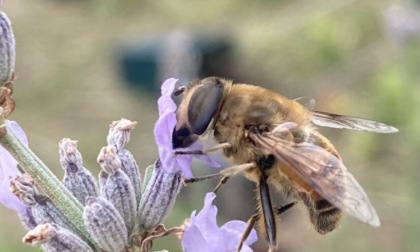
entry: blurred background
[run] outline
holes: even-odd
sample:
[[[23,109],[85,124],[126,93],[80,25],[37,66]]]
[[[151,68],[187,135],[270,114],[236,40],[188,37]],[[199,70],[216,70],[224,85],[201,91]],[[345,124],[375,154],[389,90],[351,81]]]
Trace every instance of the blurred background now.
[[[384,135],[342,130],[320,129],[336,145],[347,166],[366,191],[381,218],[382,227],[374,228],[351,217],[345,217],[337,231],[325,236],[317,234],[309,223],[308,214],[301,204],[282,216],[279,228],[279,251],[419,251],[419,76],[420,2],[398,1],[317,0],[281,1],[220,0],[195,2],[191,1],[43,0],[35,1],[5,0],[3,8],[12,21],[17,43],[16,81],[14,95],[17,105],[11,119],[18,121],[27,133],[32,148],[60,179],[63,174],[58,161],[58,143],[64,136],[79,140],[79,149],[83,155],[85,164],[95,175],[100,171],[95,159],[100,149],[105,143],[109,123],[122,117],[139,122],[128,147],[142,169],[155,161],[157,151],[152,132],[157,116],[156,102],[161,81],[168,77],[180,78],[180,84],[187,84],[191,79],[213,75],[231,78],[238,82],[257,84],[292,98],[311,96],[317,101],[316,110],[358,116],[388,123],[400,129],[398,134]],[[253,214],[254,198],[254,185],[238,175],[222,188],[215,203],[219,206],[219,225],[236,218],[246,220]],[[183,189],[165,225],[169,227],[179,225],[194,211],[202,208],[205,193],[213,188],[217,181],[206,181]],[[21,244],[21,238],[25,233],[13,211],[0,207],[0,247],[2,251],[36,251],[40,249]],[[167,237],[155,242],[154,250],[182,251],[176,237]],[[217,172],[196,162],[194,172],[197,176]],[[254,244],[255,251],[266,251],[264,241]],[[276,205],[286,202],[280,196],[276,196]]]

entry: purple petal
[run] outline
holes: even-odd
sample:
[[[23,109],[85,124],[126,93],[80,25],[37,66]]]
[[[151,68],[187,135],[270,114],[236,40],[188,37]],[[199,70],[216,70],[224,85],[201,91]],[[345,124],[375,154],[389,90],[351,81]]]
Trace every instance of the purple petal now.
[[[13,133],[26,145],[28,145],[28,140],[26,135],[23,130],[18,124],[18,123],[14,121],[6,120],[6,124],[11,128]]]
[[[194,220],[194,225],[198,226],[204,235],[210,235],[216,233],[219,229],[216,222],[217,213],[218,209],[217,208],[213,203],[214,199],[216,198],[216,194],[212,192],[206,194],[205,201],[203,208],[198,214]]]
[[[159,115],[161,116],[166,113],[171,112],[175,112],[177,107],[171,96],[172,96],[173,92],[175,88],[175,85],[178,80],[178,79],[177,79],[172,78],[168,79],[162,84],[161,89],[161,96],[158,100],[158,105]]]
[[[219,237],[218,242],[224,246],[219,248],[228,251],[235,251],[244,232],[246,228],[247,224],[245,222],[234,220],[236,221],[231,221],[227,223],[221,227],[219,233],[220,233]],[[248,246],[257,240],[256,231],[252,229],[250,235],[244,243],[241,250],[243,252],[252,252],[252,249]]]
[[[218,168],[222,166],[210,157],[211,156],[205,155],[196,155],[193,157],[195,157],[200,160],[204,162],[210,166],[216,168]],[[203,144],[198,141],[197,141],[191,145],[188,149],[193,150],[203,150]]]
[[[175,157],[177,165],[180,171],[182,171],[184,177],[188,179],[193,177],[192,170],[191,171],[192,156],[190,155],[179,155]]]
[[[175,88],[175,85],[178,80],[172,78],[167,80],[162,84],[161,91],[161,96],[158,101],[159,117],[155,125],[154,132],[155,141],[158,146],[159,155],[163,169],[167,172],[172,174],[181,171],[186,179],[193,177],[191,169],[192,156],[188,155],[174,156],[172,144],[172,134],[177,121],[175,112],[177,108],[176,104],[172,99],[172,94]],[[219,167],[221,166],[206,155],[198,156],[196,157],[214,167]],[[184,150],[193,150],[202,149],[202,145],[197,142]]]
[[[203,251],[201,249],[203,248],[203,244],[206,244],[206,240],[200,230],[197,226],[191,226],[188,230],[184,232],[181,243],[182,241],[183,250],[187,252],[199,251]]]
[[[177,172],[182,171],[184,177],[188,178],[192,178],[191,164],[192,160],[192,156],[188,155],[181,155],[175,157],[173,152],[172,145],[172,132],[175,126],[176,122],[176,115],[172,112],[168,112],[168,113],[161,115],[155,125],[154,131],[155,141],[158,146],[159,155],[163,169],[167,172],[172,174]]]
[[[155,125],[154,129],[154,133],[155,141],[158,146],[159,149],[163,148],[172,150],[172,132],[175,126],[176,122],[176,115],[173,113],[167,113],[161,116],[160,116]]]
[[[172,134],[168,133],[172,131],[176,121],[175,115],[172,113],[167,113],[159,118],[155,125],[154,131],[155,141],[158,147],[158,151],[161,163],[164,170],[171,174],[176,173],[175,168],[175,161],[173,156],[172,145]]]
[[[182,245],[185,251],[201,251],[205,252],[209,251],[235,251],[236,248],[247,225],[244,221],[231,221],[227,223],[220,228],[218,227],[216,222],[217,208],[213,203],[216,196],[214,193],[208,193],[205,199],[205,203],[203,209],[196,216],[194,212],[192,213],[190,226],[184,233],[182,240]],[[245,242],[241,251],[253,251],[248,245],[249,245],[257,240],[257,236],[255,230],[252,230],[249,237]]]
[[[172,145],[172,132],[176,123],[176,115],[172,112],[168,112],[167,114],[161,115],[155,125],[154,131],[155,141],[158,146],[159,157],[161,161],[162,167],[166,172],[173,174],[182,171],[184,176],[188,177],[192,177],[192,174],[190,166],[191,165],[192,157],[188,156],[181,156],[175,157],[173,152]]]
[[[206,196],[204,205],[202,209],[197,216],[194,211],[191,216],[191,222],[190,226],[184,233],[181,242],[185,252],[200,251],[205,252],[220,251],[224,251],[219,249],[221,243],[217,242],[219,233],[218,227],[216,222],[217,208],[213,205],[213,201],[216,196],[214,193],[207,193]]]
[[[0,157],[0,202],[8,208],[16,211],[20,211],[24,209],[25,205],[11,192],[10,187],[10,180],[16,176],[21,174],[17,168],[17,163],[14,159],[5,149],[1,148],[0,151],[1,152]]]
[[[247,226],[247,223],[241,221],[233,220],[235,221],[230,221],[221,227],[221,230],[226,233],[227,232],[231,233],[233,237],[233,240],[239,241],[241,237]],[[258,237],[256,231],[253,229],[250,233],[246,240],[245,239],[244,245],[250,245],[257,241]],[[236,244],[233,244],[233,246],[237,246],[237,242]]]
[[[10,180],[14,177],[21,174],[17,168],[18,162],[9,154],[7,150],[0,146],[0,203],[11,209],[15,211],[22,211],[27,207],[10,191]],[[7,120],[6,123],[11,129],[14,134],[23,142],[27,145],[27,139],[25,134],[18,124],[16,122]]]

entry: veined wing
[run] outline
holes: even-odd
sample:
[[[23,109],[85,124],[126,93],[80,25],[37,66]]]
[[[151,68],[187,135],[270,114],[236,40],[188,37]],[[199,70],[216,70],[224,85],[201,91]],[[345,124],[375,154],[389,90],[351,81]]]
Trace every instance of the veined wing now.
[[[326,127],[344,129],[349,129],[361,131],[366,131],[380,133],[393,133],[398,132],[397,128],[378,122],[366,119],[330,113],[317,111],[311,111],[311,121],[315,124],[319,126]]]
[[[307,143],[296,143],[285,140],[271,133],[267,133],[259,134],[251,133],[250,136],[256,143],[273,155],[279,160],[292,167],[294,172],[299,176],[312,188],[325,199],[345,212],[375,227],[380,226],[380,220],[375,210],[371,204],[364,190],[344,165],[341,160],[336,157],[323,148],[313,144]]]

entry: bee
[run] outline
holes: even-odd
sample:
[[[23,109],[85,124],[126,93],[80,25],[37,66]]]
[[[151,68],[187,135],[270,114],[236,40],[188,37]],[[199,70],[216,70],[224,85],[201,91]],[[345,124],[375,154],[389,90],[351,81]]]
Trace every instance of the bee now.
[[[230,176],[240,172],[247,178],[257,184],[258,212],[256,218],[260,232],[268,241],[272,250],[277,247],[277,212],[271,200],[269,186],[270,185],[290,198],[303,202],[309,212],[310,220],[316,230],[323,235],[335,230],[344,212],[375,227],[380,225],[380,219],[363,189],[343,163],[336,149],[328,139],[317,131],[316,125],[326,127],[385,133],[398,132],[396,128],[374,121],[353,117],[310,110],[297,101],[255,85],[237,83],[218,77],[209,77],[192,83],[187,87],[181,87],[175,91],[174,95],[184,95],[177,111],[177,124],[173,132],[173,148],[187,147],[202,136],[212,134],[217,144],[215,149],[220,148],[225,157],[235,165],[226,169],[224,181]]]

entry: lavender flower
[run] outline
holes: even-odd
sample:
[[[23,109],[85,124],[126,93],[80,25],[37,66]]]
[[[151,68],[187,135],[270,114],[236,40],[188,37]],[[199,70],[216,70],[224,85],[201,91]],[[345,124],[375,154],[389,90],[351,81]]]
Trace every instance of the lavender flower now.
[[[9,153],[9,152],[0,145],[0,203],[12,210],[19,212],[24,210],[27,207],[10,191],[10,182],[11,178],[21,174],[17,167],[18,163]],[[7,120],[4,122],[11,128],[13,133],[25,144],[27,145],[28,141],[24,132],[21,128],[16,122]]]
[[[97,184],[93,176],[83,165],[83,161],[81,153],[77,149],[77,141],[67,138],[63,138],[59,143],[60,163],[64,171],[63,183],[82,204],[84,204],[86,197],[91,196],[98,196],[98,189]]]
[[[175,114],[177,107],[171,96],[174,90],[177,80],[172,78],[167,80],[162,84],[161,91],[161,96],[158,101],[159,118],[155,125],[154,132],[155,140],[158,146],[159,156],[154,166],[154,169],[150,176],[150,179],[145,181],[146,184],[138,209],[141,230],[150,230],[160,224],[169,213],[173,206],[176,197],[182,185],[182,177],[188,178],[192,177],[191,167],[192,155],[181,155],[175,156],[172,141],[172,134],[177,122]],[[217,168],[218,164],[205,155],[196,157]],[[195,150],[203,148],[198,142],[184,150]]]
[[[139,202],[141,197],[141,175],[136,161],[130,151],[125,148],[125,147],[130,140],[130,133],[134,128],[137,122],[133,122],[129,120],[122,118],[121,120],[115,121],[110,125],[110,129],[107,138],[108,145],[111,145],[115,147],[117,152],[118,157],[121,161],[121,170],[125,172],[130,180],[135,193],[135,197],[137,202]]]
[[[137,210],[137,202],[134,188],[129,177],[122,169],[122,163],[117,154],[117,150],[114,146],[108,145],[107,147],[103,147],[101,150],[97,160],[103,171],[109,175],[101,188],[101,196],[105,198],[114,205],[124,220],[128,232],[131,232],[136,222]]]
[[[194,210],[191,216],[190,225],[184,233],[181,241],[184,251],[188,252],[195,251],[205,252],[218,251],[235,251],[243,232],[248,224],[242,221],[230,221],[219,228],[216,221],[217,211],[217,207],[212,203],[217,196],[213,193],[207,193],[203,209],[196,215]],[[257,235],[255,230],[252,231],[244,243],[241,251],[251,251],[253,250],[248,246],[257,240]]]
[[[177,121],[175,112],[176,112],[177,107],[171,96],[174,90],[177,79],[170,78],[163,83],[161,89],[161,96],[158,101],[159,118],[155,125],[154,132],[155,140],[158,146],[160,161],[165,172],[172,174],[182,171],[184,178],[192,178],[191,164],[192,160],[192,155],[184,155],[174,156],[174,151],[172,145],[172,133],[175,127]],[[217,163],[211,159],[206,155],[197,156],[196,157],[201,160],[214,167],[220,167]],[[197,142],[187,148],[178,150],[198,150],[204,147],[198,142]]]

